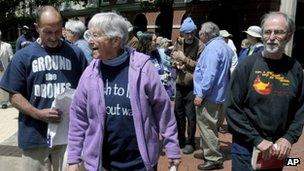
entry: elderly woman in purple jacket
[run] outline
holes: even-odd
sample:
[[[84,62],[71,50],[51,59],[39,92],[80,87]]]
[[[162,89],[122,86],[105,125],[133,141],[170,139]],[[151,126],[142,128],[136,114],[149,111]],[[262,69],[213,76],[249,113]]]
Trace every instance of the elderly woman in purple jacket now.
[[[157,170],[157,164],[160,152],[159,135],[163,137],[167,155],[169,161],[169,165],[178,165],[181,157],[177,136],[177,132],[176,121],[170,105],[170,99],[161,83],[158,73],[147,55],[135,51],[125,46],[128,39],[128,31],[126,21],[123,17],[115,13],[100,13],[93,16],[88,25],[89,30],[86,32],[85,37],[92,49],[92,54],[94,59],[86,69],[82,76],[74,96],[70,111],[70,119],[68,141],[68,156],[69,170],[74,171],[79,170],[79,163],[83,160],[85,169],[90,171],[111,170],[138,170],[142,171],[147,170]]]

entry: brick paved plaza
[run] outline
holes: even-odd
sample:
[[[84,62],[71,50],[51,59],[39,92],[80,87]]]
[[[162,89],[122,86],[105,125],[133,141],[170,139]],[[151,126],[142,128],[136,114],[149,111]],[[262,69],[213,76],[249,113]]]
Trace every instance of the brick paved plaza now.
[[[7,171],[22,171],[20,165],[20,161],[21,153],[17,146],[17,133],[16,135],[17,127],[17,116],[18,118],[17,110],[13,108],[9,108],[7,109],[0,109],[0,162],[0,170]],[[230,145],[231,147],[231,134],[224,132],[220,132],[221,149],[224,154],[224,166],[223,171],[231,171]],[[284,170],[287,171],[304,171],[304,137],[302,133],[301,139],[292,147],[291,157],[296,158],[300,158],[301,162],[297,167],[285,167]],[[192,154],[190,155],[182,155],[182,162],[180,166],[179,171],[197,171],[197,165],[203,162],[202,160],[195,159]],[[168,166],[166,157],[163,154],[160,158],[158,165],[158,171],[168,171]],[[196,135],[197,148],[198,150],[199,139],[199,135],[198,131]],[[200,150],[195,151],[200,153]]]

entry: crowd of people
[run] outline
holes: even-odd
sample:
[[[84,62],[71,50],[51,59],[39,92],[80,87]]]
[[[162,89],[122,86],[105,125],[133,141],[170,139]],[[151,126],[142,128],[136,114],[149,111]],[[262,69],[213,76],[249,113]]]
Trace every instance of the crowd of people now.
[[[170,169],[177,168],[182,161],[181,153],[201,159],[203,163],[196,166],[200,170],[213,170],[223,168],[224,159],[220,147],[218,132],[223,128],[223,121],[227,118],[228,130],[232,135],[231,157],[233,171],[252,170],[251,160],[254,147],[260,150],[264,159],[272,157],[283,159],[288,157],[292,146],[301,135],[304,121],[304,90],[303,69],[297,61],[284,54],[284,48],[295,32],[295,24],[286,14],[279,12],[271,12],[263,16],[260,26],[251,26],[244,32],[248,36],[242,42],[239,54],[232,40],[232,35],[226,30],[221,30],[216,23],[210,21],[202,23],[200,31],[190,16],[184,19],[180,28],[180,34],[175,42],[150,31],[135,33],[132,24],[124,17],[114,12],[102,12],[94,15],[90,20],[87,27],[82,21],[70,19],[64,25],[59,11],[51,6],[43,6],[38,9],[35,24],[39,37],[35,40],[29,32],[28,25],[22,28],[22,35],[17,41],[15,55],[11,45],[2,41],[0,31],[0,94],[2,109],[10,104],[19,110],[18,127],[18,145],[22,150],[22,168],[27,171],[34,170],[62,170],[77,171],[82,170],[99,171],[103,170],[108,171],[125,170],[148,171],[157,170],[159,156],[164,147]],[[62,111],[50,107],[56,96],[68,89],[76,89],[69,111],[69,128],[66,144],[49,147],[47,133],[48,123],[61,123]],[[193,154],[196,149],[195,138],[196,128],[199,128],[200,142],[199,147],[203,152]]]

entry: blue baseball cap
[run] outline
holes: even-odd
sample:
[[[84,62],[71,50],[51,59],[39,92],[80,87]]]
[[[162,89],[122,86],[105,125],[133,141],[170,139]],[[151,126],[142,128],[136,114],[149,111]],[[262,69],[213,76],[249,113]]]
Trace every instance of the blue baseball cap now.
[[[196,30],[197,28],[197,26],[196,26],[191,18],[192,17],[187,17],[183,22],[180,29],[180,32],[186,33],[190,33]]]

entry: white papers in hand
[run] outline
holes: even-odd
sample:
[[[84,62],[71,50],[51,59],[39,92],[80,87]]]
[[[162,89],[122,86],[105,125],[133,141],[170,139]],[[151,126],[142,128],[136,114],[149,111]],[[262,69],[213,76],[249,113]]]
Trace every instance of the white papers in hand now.
[[[62,112],[61,118],[61,122],[57,123],[49,123],[48,125],[47,136],[49,148],[55,145],[63,145],[67,144],[68,131],[69,125],[69,113],[70,105],[74,95],[75,89],[66,89],[63,93],[58,95],[54,100],[52,104],[52,109],[57,109]]]

